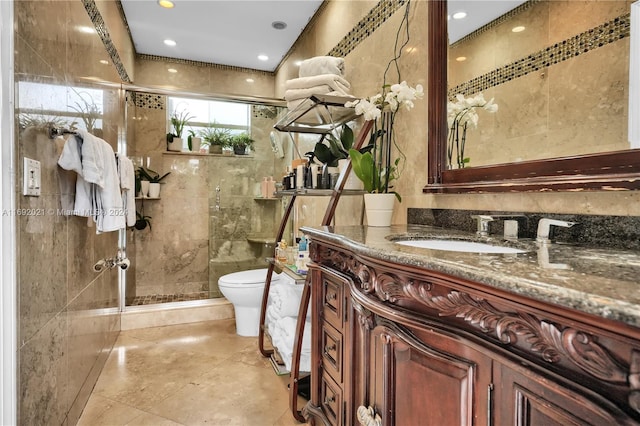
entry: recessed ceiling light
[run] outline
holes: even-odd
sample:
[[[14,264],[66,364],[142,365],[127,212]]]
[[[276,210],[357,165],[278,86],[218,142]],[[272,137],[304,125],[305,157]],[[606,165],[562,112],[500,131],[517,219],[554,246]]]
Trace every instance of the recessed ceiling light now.
[[[95,33],[95,29],[91,27],[87,26],[78,26],[77,28],[79,32],[90,34]]]
[[[253,83],[254,81],[255,80],[251,78],[247,78],[245,81],[249,83]]]
[[[170,46],[176,46],[177,43],[173,40],[169,39],[165,39],[164,42],[165,45]]]
[[[512,27],[512,32],[516,33],[521,32],[525,30],[525,27],[523,26],[517,26],[513,28]]]
[[[457,12],[452,15],[453,19],[462,19],[466,17],[467,15],[467,13],[465,12]]]
[[[465,56],[459,56],[461,57],[457,57],[456,60],[456,61],[461,62],[466,60],[467,58]]]
[[[106,60],[100,60],[99,62],[102,64],[107,65],[110,63]]]
[[[262,61],[266,61],[270,58],[267,55],[261,54],[259,56],[258,54],[258,59]]]
[[[168,8],[169,9],[174,7],[174,3],[172,1],[168,0],[158,0],[158,5],[164,8]]]
[[[171,73],[177,73],[178,71],[176,69],[172,68],[168,68],[167,71]]]
[[[285,22],[281,21],[275,21],[271,24],[273,28],[277,30],[282,30],[286,28],[287,26],[287,24]]]

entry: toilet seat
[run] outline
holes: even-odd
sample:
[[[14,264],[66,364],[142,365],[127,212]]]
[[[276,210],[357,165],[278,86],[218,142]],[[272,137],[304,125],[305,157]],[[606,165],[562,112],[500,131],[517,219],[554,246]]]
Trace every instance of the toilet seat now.
[[[264,268],[263,269],[247,270],[228,274],[220,277],[218,282],[219,286],[229,286],[233,287],[235,286],[250,287],[263,286],[265,283],[268,269]],[[279,274],[273,272],[271,283],[278,281],[280,278]]]

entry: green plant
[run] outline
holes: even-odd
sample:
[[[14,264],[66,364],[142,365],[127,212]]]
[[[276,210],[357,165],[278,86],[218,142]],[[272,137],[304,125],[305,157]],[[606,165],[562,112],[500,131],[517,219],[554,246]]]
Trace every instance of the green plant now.
[[[136,176],[137,180],[145,180],[154,183],[162,183],[160,182],[172,172],[168,172],[161,176],[155,171],[150,169],[146,169],[143,167],[139,167],[136,171]]]
[[[143,230],[148,226],[150,230],[152,230],[151,221],[152,217],[144,215],[144,212],[136,212],[136,222],[134,226],[135,229],[139,230]]]
[[[22,131],[28,128],[35,128],[41,130],[47,130],[52,127],[59,128],[65,128],[74,129],[77,123],[74,121],[70,123],[66,120],[57,116],[47,116],[43,113],[20,113],[18,118],[19,122],[19,126]]]
[[[190,115],[188,111],[184,110],[179,111],[175,110],[170,117],[170,121],[173,128],[173,133],[167,133],[167,142],[172,143],[174,138],[181,138],[185,127],[189,121],[195,117]]]
[[[349,158],[349,150],[353,147],[354,139],[354,135],[352,129],[345,123],[341,128],[339,139],[332,133],[327,134],[329,145],[324,144],[324,139],[317,142],[314,148],[313,155],[317,159],[324,164],[326,164],[330,167],[338,167],[338,160]],[[370,145],[367,145],[359,150],[360,153],[368,152],[374,147]]]
[[[210,123],[203,129],[199,133],[203,140],[204,144],[209,145],[219,145],[223,147],[230,146],[231,140],[231,135],[229,129],[218,127],[216,123]]]
[[[363,182],[365,191],[372,193],[394,193],[396,197],[401,203],[401,198],[400,194],[392,190],[391,182],[399,177],[398,169],[400,158],[396,158],[392,165],[383,166],[378,162],[374,161],[374,153],[370,152],[361,153],[353,148],[349,151],[353,171],[359,179]]]
[[[93,99],[89,93],[74,91],[82,101],[80,102],[75,102],[75,105],[68,105],[68,107],[79,113],[82,120],[83,121],[88,132],[93,132],[95,127],[96,122],[102,115],[99,108],[93,101]],[[85,94],[89,99],[88,101],[85,97]]]
[[[232,136],[230,142],[231,146],[236,147],[246,147],[253,148],[254,142],[254,141],[250,136],[248,133],[244,132],[243,133],[237,134]]]

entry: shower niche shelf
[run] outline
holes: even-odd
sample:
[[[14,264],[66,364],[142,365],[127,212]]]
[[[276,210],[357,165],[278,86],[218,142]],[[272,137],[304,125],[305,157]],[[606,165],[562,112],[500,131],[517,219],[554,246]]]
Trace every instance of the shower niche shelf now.
[[[300,275],[270,257],[262,300],[258,341],[259,349],[263,357],[272,357],[275,351],[266,347],[265,340],[270,340],[266,328],[266,311],[273,272],[283,272],[293,277],[297,283],[304,286],[298,313],[291,365],[289,388],[289,399],[291,412],[295,419],[301,422],[306,421],[298,409],[298,397],[299,383],[301,376],[300,365],[303,336],[311,291],[310,275]],[[357,117],[354,109],[343,105],[354,98],[329,96],[311,96],[281,119],[274,127],[278,130],[299,133],[309,133],[321,135],[321,142],[328,133],[353,119]],[[283,212],[278,231],[273,241],[281,241],[298,196],[321,196],[330,197],[321,225],[326,226],[331,225],[341,195],[356,195],[365,193],[361,191],[344,190],[344,186],[351,169],[350,163],[341,172],[333,189],[303,189],[280,191],[276,192],[275,197],[289,199]],[[373,125],[372,121],[365,121],[352,148],[358,149],[366,144]]]

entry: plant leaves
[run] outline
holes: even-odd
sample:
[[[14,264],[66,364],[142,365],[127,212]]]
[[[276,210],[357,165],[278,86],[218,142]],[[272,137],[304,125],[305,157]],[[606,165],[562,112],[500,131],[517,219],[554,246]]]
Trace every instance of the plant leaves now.
[[[353,131],[349,126],[345,124],[342,128],[341,141],[344,150],[348,152],[353,146],[354,139],[354,135]]]

